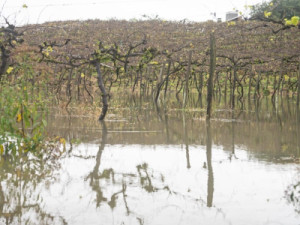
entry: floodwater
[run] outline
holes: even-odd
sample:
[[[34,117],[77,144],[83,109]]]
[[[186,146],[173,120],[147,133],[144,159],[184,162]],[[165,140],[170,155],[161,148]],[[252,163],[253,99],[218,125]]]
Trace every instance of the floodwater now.
[[[215,107],[213,118],[209,124],[205,120],[205,111],[196,108],[185,111],[173,109],[156,111],[149,105],[142,107],[134,106],[110,109],[105,123],[99,123],[95,117],[71,114],[54,110],[48,115],[49,134],[63,137],[67,140],[65,148],[55,148],[41,156],[33,156],[8,162],[1,161],[0,210],[0,224],[59,224],[148,225],[197,225],[223,224],[242,225],[300,225],[300,166],[299,162],[300,144],[300,116],[293,103],[285,102],[275,108],[262,101],[259,105],[248,106],[245,110],[232,111],[223,106]]]

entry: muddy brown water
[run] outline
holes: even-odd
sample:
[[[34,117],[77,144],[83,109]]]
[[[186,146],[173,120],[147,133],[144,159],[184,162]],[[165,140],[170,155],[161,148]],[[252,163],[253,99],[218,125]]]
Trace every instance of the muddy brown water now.
[[[193,224],[223,224],[252,225],[265,224],[300,224],[300,167],[299,163],[300,143],[300,115],[293,104],[281,108],[265,107],[263,103],[259,109],[255,107],[232,111],[224,107],[216,107],[210,124],[206,123],[204,110],[196,108],[185,111],[175,109],[166,111],[143,107],[111,108],[105,122],[100,124],[95,117],[55,111],[48,114],[48,134],[66,137],[66,149],[57,149],[40,157],[30,157],[13,162],[1,162],[0,211],[0,224],[112,224],[116,225],[143,224],[156,225]]]

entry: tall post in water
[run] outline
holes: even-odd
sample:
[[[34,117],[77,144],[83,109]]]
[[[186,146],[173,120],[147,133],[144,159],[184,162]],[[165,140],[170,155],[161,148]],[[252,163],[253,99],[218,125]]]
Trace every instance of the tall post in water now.
[[[216,65],[216,43],[214,33],[213,31],[210,35],[210,64],[209,75],[207,93],[207,112],[206,119],[209,120],[210,120],[211,116],[212,105],[213,89],[213,81]]]
[[[192,51],[189,51],[188,62],[188,66],[185,78],[185,83],[183,97],[183,108],[185,108],[187,103],[189,88],[189,80],[191,67]]]

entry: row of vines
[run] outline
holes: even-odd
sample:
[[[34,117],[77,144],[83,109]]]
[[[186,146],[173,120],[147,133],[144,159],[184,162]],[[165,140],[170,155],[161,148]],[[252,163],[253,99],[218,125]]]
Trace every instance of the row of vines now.
[[[252,98],[259,98],[263,95],[270,95],[274,101],[277,94],[292,96],[297,96],[297,104],[299,104],[299,73],[300,67],[299,48],[300,40],[298,27],[291,25],[283,27],[279,24],[260,21],[245,21],[225,23],[206,22],[202,23],[180,23],[155,20],[131,22],[123,21],[94,21],[82,21],[54,22],[41,25],[33,25],[17,28],[11,25],[2,29],[2,63],[0,73],[1,82],[7,82],[11,85],[15,85],[21,81],[30,86],[31,94],[37,96],[42,92],[45,98],[52,97],[56,103],[63,103],[67,108],[71,102],[98,103],[101,95],[103,110],[100,119],[104,119],[108,106],[108,101],[112,97],[126,93],[130,93],[144,97],[151,97],[156,104],[166,104],[174,96],[185,107],[191,94],[198,94],[200,100],[206,91],[209,75],[210,53],[210,36],[213,32],[216,42],[216,62],[215,75],[213,80],[214,88],[214,95],[229,96],[231,109],[235,107],[236,101],[243,101],[245,97]],[[29,75],[24,73],[24,64],[32,71]]]

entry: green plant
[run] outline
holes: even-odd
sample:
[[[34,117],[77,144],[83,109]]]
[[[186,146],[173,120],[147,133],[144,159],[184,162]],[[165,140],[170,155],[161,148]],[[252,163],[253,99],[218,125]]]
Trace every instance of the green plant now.
[[[45,129],[47,124],[45,120],[45,106],[46,104],[41,95],[37,96],[30,96],[29,91],[31,84],[26,81],[25,72],[23,76],[19,77],[17,83],[13,85],[6,81],[2,83],[0,94],[0,151],[1,155],[14,155],[39,149],[43,144]]]

